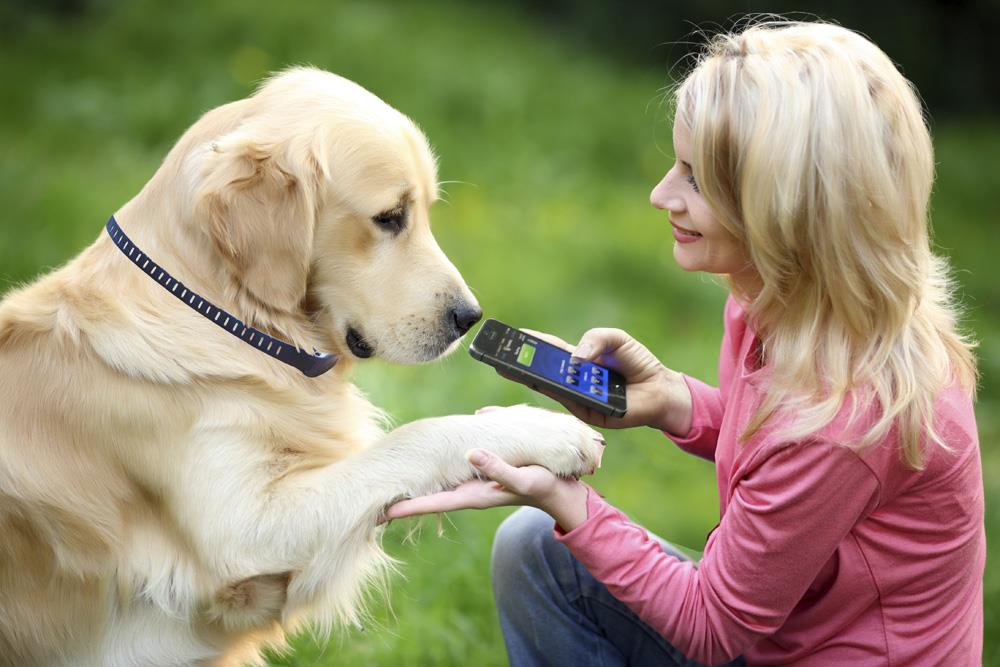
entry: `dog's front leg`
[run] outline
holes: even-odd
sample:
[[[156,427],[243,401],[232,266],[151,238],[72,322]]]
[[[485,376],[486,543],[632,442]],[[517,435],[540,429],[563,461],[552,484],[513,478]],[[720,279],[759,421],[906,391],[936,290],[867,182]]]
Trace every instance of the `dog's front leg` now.
[[[325,509],[330,515],[324,533],[335,527],[341,532],[329,535],[328,546],[320,549],[309,566],[293,575],[289,588],[289,611],[299,604],[318,597],[342,620],[354,621],[356,594],[384,571],[390,562],[378,546],[378,521],[387,506],[400,498],[422,495],[453,487],[475,476],[475,470],[464,457],[469,448],[487,448],[512,465],[541,464],[558,475],[575,476],[591,473],[597,467],[603,447],[599,434],[572,416],[525,406],[513,406],[479,414],[431,418],[409,423],[385,435],[381,441],[359,454],[328,468],[315,471],[295,481],[328,498]]]
[[[403,497],[421,496],[455,486],[475,476],[475,471],[466,460],[465,453],[472,448],[488,449],[510,464],[517,466],[540,464],[558,475],[576,477],[593,472],[598,464],[603,447],[601,435],[570,415],[523,406],[496,408],[477,414],[426,419],[410,423],[388,434],[383,441],[359,457],[355,462],[364,466],[390,472],[383,478],[386,488],[384,498],[388,504]]]
[[[282,612],[286,629],[302,616],[318,620],[321,626],[357,622],[362,592],[380,580],[393,563],[380,548],[378,521],[387,506],[398,499],[441,491],[474,477],[475,470],[464,457],[469,448],[489,449],[512,465],[541,464],[559,475],[576,476],[594,471],[602,450],[599,434],[570,415],[516,405],[475,415],[448,416],[415,421],[394,430],[368,449],[337,463],[294,472],[264,491],[255,485],[227,488],[216,481],[225,473],[206,466],[198,471],[206,480],[198,486],[212,495],[195,508],[211,533],[206,550],[216,553],[222,562],[244,562],[246,573],[233,572],[233,581],[262,573],[288,573],[287,602]],[[223,511],[228,520],[218,520]]]

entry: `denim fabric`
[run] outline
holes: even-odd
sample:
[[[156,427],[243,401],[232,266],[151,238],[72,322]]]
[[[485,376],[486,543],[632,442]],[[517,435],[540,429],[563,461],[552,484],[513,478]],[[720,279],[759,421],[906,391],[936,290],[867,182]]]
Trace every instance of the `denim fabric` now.
[[[542,511],[527,507],[519,510],[506,519],[497,531],[492,555],[492,582],[501,626],[511,666],[596,667],[641,666],[691,666],[700,664],[688,659],[641,620],[589,573],[553,535],[554,520]],[[663,550],[680,558],[686,558],[661,539]],[[738,659],[731,665],[744,665],[744,660]]]

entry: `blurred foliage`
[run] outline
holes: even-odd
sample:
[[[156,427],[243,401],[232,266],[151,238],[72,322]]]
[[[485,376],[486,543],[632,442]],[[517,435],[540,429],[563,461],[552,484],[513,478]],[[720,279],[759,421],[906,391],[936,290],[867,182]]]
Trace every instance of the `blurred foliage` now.
[[[564,36],[570,36],[577,43],[613,54],[627,63],[670,67],[694,51],[701,40],[697,33],[730,27],[750,14],[770,13],[800,20],[820,19],[835,22],[866,34],[898,63],[936,113],[984,113],[1000,111],[1000,82],[995,75],[1000,66],[1000,52],[990,46],[1000,30],[1000,4],[995,0],[882,0],[876,3],[865,0],[773,0],[767,3],[726,0],[705,0],[695,3],[685,0],[631,0],[625,4],[600,0],[520,0],[516,3]]]
[[[445,200],[433,209],[435,235],[474,289],[488,315],[573,339],[592,325],[626,328],[677,369],[714,382],[725,291],[711,279],[683,273],[674,265],[665,217],[648,208],[648,191],[670,165],[670,134],[661,102],[667,57],[650,67],[568,26],[486,3],[301,1],[283,4],[244,0],[195,2],[49,0],[43,5],[0,2],[0,203],[0,291],[66,261],[98,236],[109,213],[141,189],[178,136],[205,110],[248,94],[268,71],[308,62],[354,79],[418,121],[438,152]],[[402,576],[391,579],[391,608],[378,597],[373,601],[373,623],[364,633],[350,630],[327,645],[303,635],[275,665],[505,665],[488,579],[491,534],[507,511],[450,514],[439,538],[429,518],[415,544],[403,540],[412,522],[397,522],[386,531],[386,547],[403,561]],[[981,341],[983,383],[977,410],[983,447],[989,536],[998,536],[1000,397],[995,379],[1000,371],[1000,288],[991,271],[997,247],[990,230],[998,220],[1000,118],[979,114],[938,120],[935,129],[939,177],[933,207],[937,246],[953,260],[968,309],[967,324]],[[713,470],[648,429],[609,433],[604,468],[590,481],[608,498],[650,529],[682,545],[700,549],[719,512]],[[467,412],[485,404],[550,403],[458,353],[443,362],[413,368],[363,363],[356,376],[359,385],[401,422],[428,415]],[[1000,662],[1000,570],[991,557],[986,578],[986,664]],[[686,9],[631,46],[638,52],[686,37]],[[929,40],[926,57],[952,58]],[[912,63],[890,50],[907,72]]]

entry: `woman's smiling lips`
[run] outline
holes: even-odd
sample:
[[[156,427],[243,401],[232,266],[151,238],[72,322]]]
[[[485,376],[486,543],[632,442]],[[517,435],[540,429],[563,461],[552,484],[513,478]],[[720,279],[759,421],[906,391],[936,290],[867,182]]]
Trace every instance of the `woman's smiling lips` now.
[[[677,243],[692,243],[698,241],[702,236],[701,234],[694,231],[679,226],[671,220],[673,235]]]

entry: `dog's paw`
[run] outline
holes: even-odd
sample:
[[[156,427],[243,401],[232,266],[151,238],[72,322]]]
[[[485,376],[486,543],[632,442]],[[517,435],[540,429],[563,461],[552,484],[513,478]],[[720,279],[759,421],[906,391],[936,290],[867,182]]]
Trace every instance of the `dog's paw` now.
[[[599,467],[604,447],[604,439],[602,435],[572,415],[521,405],[502,408],[494,408],[480,413],[477,417],[495,422],[489,442],[482,445],[512,465],[520,466],[535,464],[542,465],[559,476],[574,477],[591,474]]]

